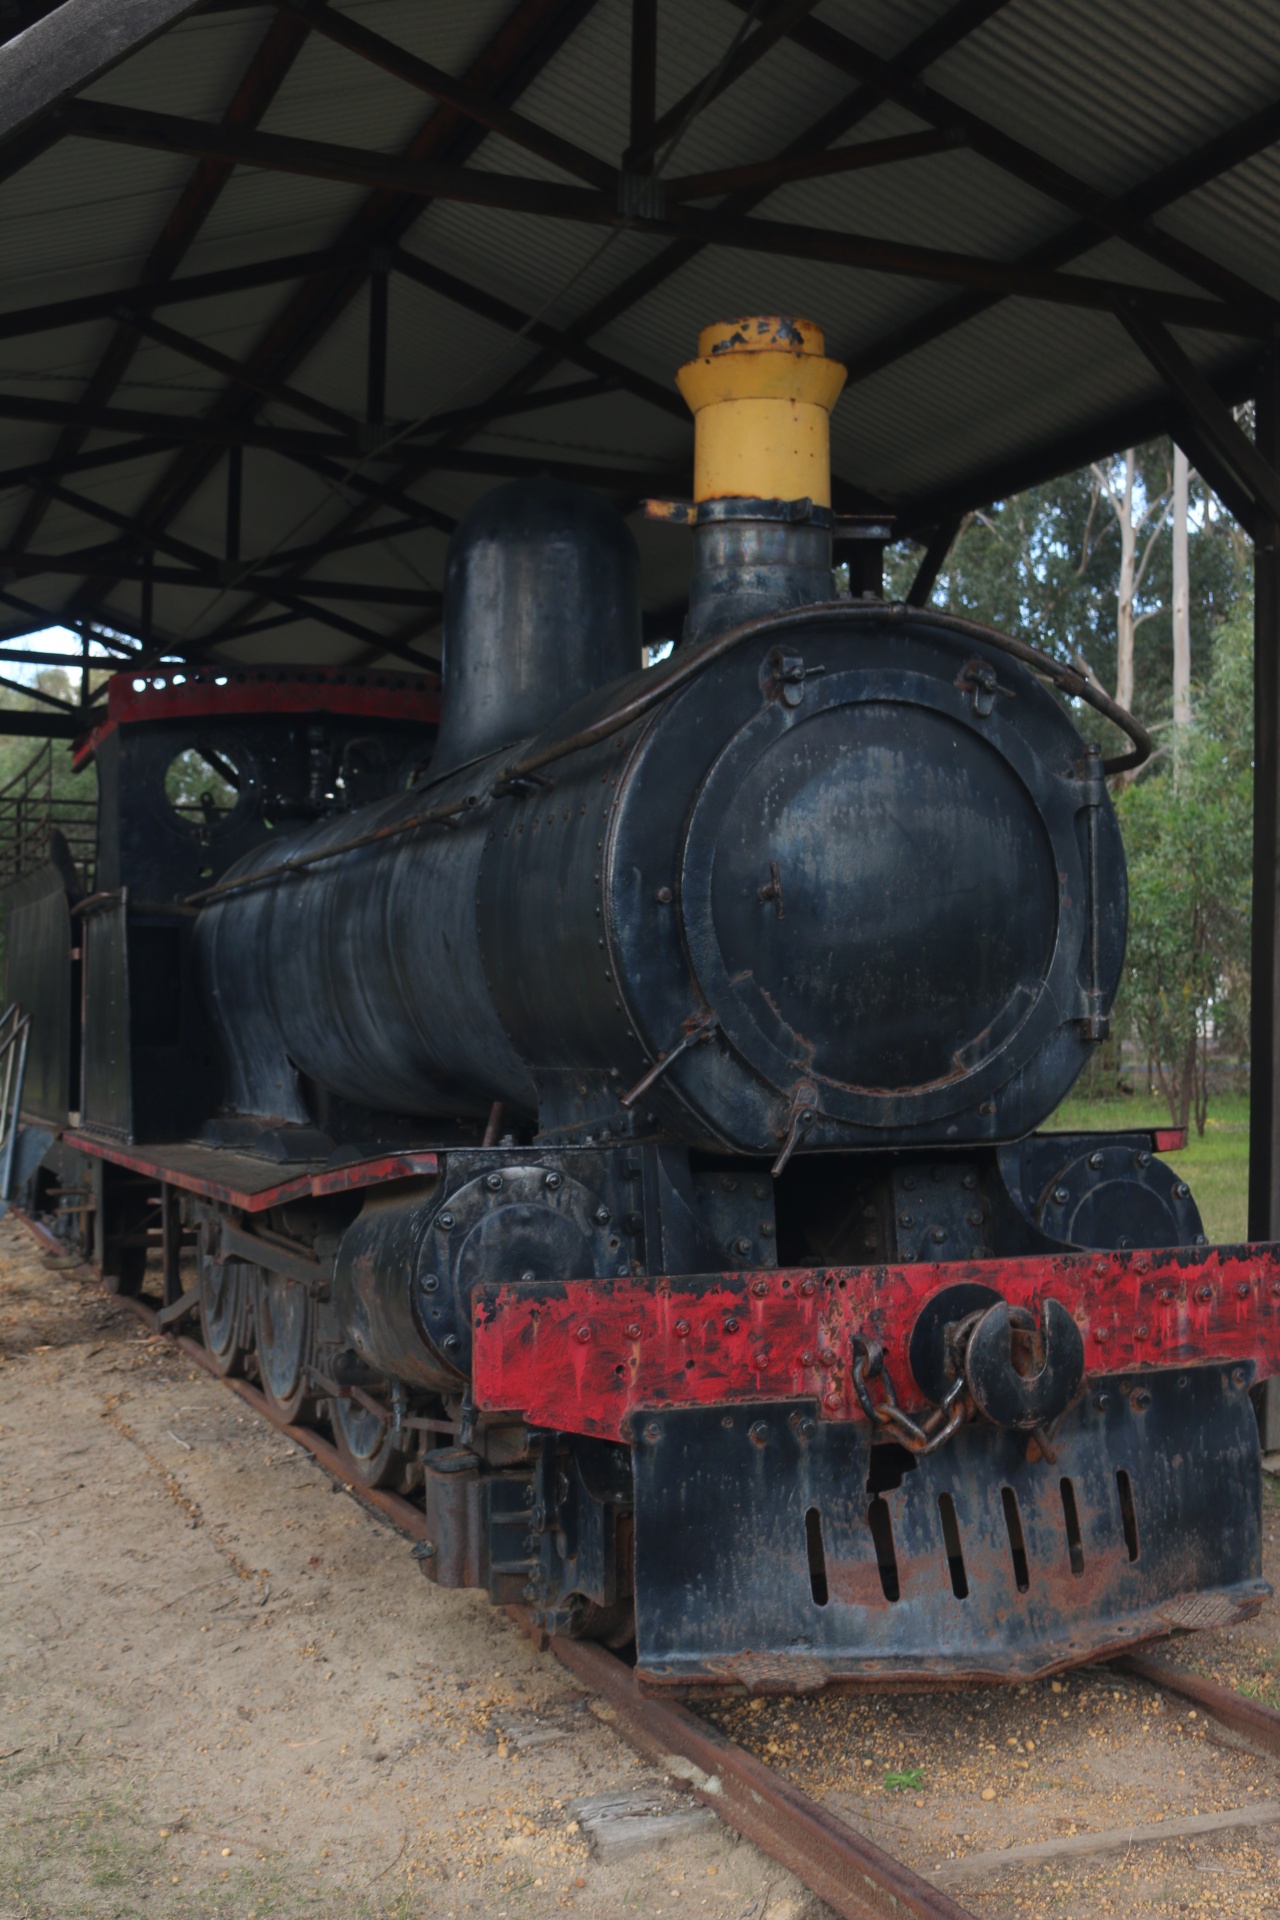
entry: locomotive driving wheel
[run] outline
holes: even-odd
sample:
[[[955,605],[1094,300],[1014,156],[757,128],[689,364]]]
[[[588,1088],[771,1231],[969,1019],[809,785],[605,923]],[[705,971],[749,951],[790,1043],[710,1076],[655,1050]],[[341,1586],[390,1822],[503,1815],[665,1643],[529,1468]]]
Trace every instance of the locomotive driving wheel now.
[[[201,1230],[198,1254],[199,1311],[203,1340],[218,1373],[223,1376],[243,1374],[247,1356],[253,1345],[251,1333],[251,1268],[244,1262],[236,1260],[217,1261],[212,1256],[210,1227],[206,1224]]]
[[[340,1398],[330,1401],[330,1416],[339,1451],[353,1480],[366,1487],[408,1491],[412,1478],[412,1465],[407,1455],[393,1443],[389,1426],[377,1415],[353,1398]]]
[[[313,1417],[314,1401],[309,1392],[308,1367],[311,1357],[312,1301],[303,1287],[256,1264],[250,1269],[253,1312],[260,1386],[276,1417],[290,1424]]]

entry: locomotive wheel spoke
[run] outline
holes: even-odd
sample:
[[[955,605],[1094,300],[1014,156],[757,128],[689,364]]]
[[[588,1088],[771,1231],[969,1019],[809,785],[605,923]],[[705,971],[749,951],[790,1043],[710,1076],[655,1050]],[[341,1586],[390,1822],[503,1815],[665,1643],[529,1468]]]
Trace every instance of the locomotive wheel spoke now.
[[[314,1397],[308,1393],[308,1368],[311,1358],[313,1312],[311,1299],[303,1287],[258,1265],[249,1267],[260,1386],[277,1417],[289,1424],[314,1417]]]

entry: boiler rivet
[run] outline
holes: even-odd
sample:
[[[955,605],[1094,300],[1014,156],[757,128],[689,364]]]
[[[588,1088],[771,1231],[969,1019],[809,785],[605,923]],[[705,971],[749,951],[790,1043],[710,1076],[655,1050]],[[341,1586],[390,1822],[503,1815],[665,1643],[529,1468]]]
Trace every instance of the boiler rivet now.
[[[1134,1156],[1134,1163],[1137,1168],[1144,1169],[1151,1164],[1151,1153],[1146,1150],[1140,1150]]]
[[[674,1332],[679,1337],[686,1337],[690,1331],[690,1324],[687,1320],[681,1319],[675,1323]]]
[[[1105,1411],[1110,1403],[1110,1396],[1105,1392],[1100,1392],[1095,1397],[1094,1403],[1095,1407],[1098,1411]]]
[[[641,1328],[639,1324],[632,1322],[625,1329],[625,1334],[628,1339],[635,1340],[641,1338]]]
[[[1242,1299],[1248,1298],[1251,1292],[1250,1282],[1244,1281],[1237,1282],[1236,1290],[1237,1296]]]
[[[807,1350],[801,1353],[801,1364],[803,1368],[811,1368],[814,1364],[814,1354]]]
[[[764,1297],[768,1290],[766,1281],[758,1280],[752,1284],[752,1293],[757,1297]],[[1274,1290],[1280,1294],[1280,1283],[1277,1283]]]
[[[456,1352],[460,1346],[460,1341],[458,1335],[450,1333],[443,1340],[442,1345],[445,1351],[451,1353]]]
[[[608,1225],[610,1218],[609,1210],[603,1204],[595,1210],[594,1217],[595,1223],[600,1226]]]
[[[660,1437],[660,1428],[654,1423],[650,1422],[644,1429],[644,1438],[650,1443],[656,1443]]]
[[[559,1173],[553,1172],[548,1172],[545,1177],[544,1184],[547,1188],[553,1191],[557,1190],[562,1184],[562,1177]]]
[[[724,1320],[724,1331],[728,1334],[732,1334],[737,1332],[739,1328],[739,1323],[736,1317],[730,1316]]]
[[[930,1238],[936,1244],[941,1244],[947,1238],[945,1229],[936,1225],[931,1231]]]
[[[438,1290],[440,1282],[438,1276],[432,1272],[422,1277],[421,1284],[423,1292],[430,1294]]]
[[[1053,1196],[1054,1202],[1059,1205],[1065,1205],[1069,1200],[1070,1196],[1069,1189],[1064,1186],[1059,1186],[1054,1189]]]
[[[770,1429],[764,1421],[755,1421],[749,1430],[749,1437],[752,1443],[758,1448],[762,1448],[768,1443],[770,1436]]]
[[[584,1324],[579,1326],[576,1332],[576,1339],[582,1344],[588,1343],[591,1339],[591,1329],[589,1325]]]
[[[1172,1303],[1175,1297],[1174,1288],[1166,1287],[1160,1290],[1159,1297],[1161,1303],[1166,1304]]]
[[[1187,1183],[1180,1181],[1175,1184],[1174,1192],[1176,1197],[1180,1199],[1187,1199],[1190,1195],[1190,1189]]]
[[[658,903],[663,905],[670,904],[673,898],[673,893],[671,887],[663,885],[656,890],[655,897]]]
[[[447,1230],[452,1228],[454,1224],[454,1215],[450,1212],[446,1211],[441,1213],[438,1217],[438,1225],[443,1229]]]
[[[745,1257],[751,1253],[751,1241],[746,1238],[739,1238],[733,1242],[732,1251],[740,1257]]]
[[[487,1188],[491,1191],[495,1192],[501,1189],[503,1184],[502,1175],[495,1171],[490,1173],[486,1176],[485,1183]]]
[[[1212,1287],[1208,1285],[1202,1285],[1196,1289],[1196,1299],[1202,1302],[1207,1302],[1211,1300],[1213,1291]]]
[[[841,1402],[841,1398],[838,1392],[833,1391],[825,1396],[825,1405],[831,1409],[839,1409]]]
[[[807,1297],[813,1295],[816,1289],[816,1283],[812,1278],[807,1278],[802,1283],[800,1289],[801,1294]]]
[[[1104,1154],[1100,1151],[1093,1151],[1088,1158],[1088,1163],[1091,1169],[1098,1170],[1102,1168],[1104,1164]]]

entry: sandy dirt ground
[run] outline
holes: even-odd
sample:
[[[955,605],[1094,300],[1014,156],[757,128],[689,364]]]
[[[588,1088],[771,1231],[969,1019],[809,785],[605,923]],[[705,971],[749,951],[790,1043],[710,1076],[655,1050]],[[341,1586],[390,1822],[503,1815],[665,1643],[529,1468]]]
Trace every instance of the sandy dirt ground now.
[[[738,1920],[822,1920],[827,1911],[775,1864],[719,1827],[615,1862],[595,1857],[571,1810],[581,1795],[645,1791],[673,1812],[691,1804],[620,1742],[563,1670],[537,1654],[479,1595],[438,1591],[418,1575],[404,1538],[341,1492],[314,1462],[82,1276],[54,1271],[23,1226],[9,1220],[0,1236],[0,1920],[74,1920],[74,1916],[340,1920],[535,1920],[572,1911],[599,1920],[682,1914]],[[1133,1678],[1100,1668],[1008,1691],[746,1702],[707,1712],[753,1751],[986,1920],[1085,1920],[1189,1914],[1280,1920],[1280,1765],[1231,1746],[1211,1721]],[[1158,1651],[1280,1707],[1280,1606],[1246,1627],[1165,1643]],[[1280,1491],[1266,1485],[1265,1571],[1280,1578]],[[1069,1841],[1063,1855],[1028,1865],[989,1857],[1010,1846]],[[1187,1834],[1187,1822],[1234,1810],[1251,1823],[1227,1834]],[[1169,1841],[1129,1838],[1144,1824],[1169,1826]]]
[[[25,1227],[9,1219],[0,1224],[0,1909],[1,1920],[74,1920],[78,1916],[339,1920],[535,1920],[572,1911],[599,1920],[663,1914],[743,1920],[820,1920],[825,1911],[782,1869],[720,1827],[616,1861],[594,1858],[569,1809],[580,1795],[650,1788],[670,1810],[693,1804],[633,1756],[554,1661],[541,1657],[478,1595],[437,1590],[418,1574],[405,1539],[346,1495],[302,1452],[85,1278],[51,1271]]]

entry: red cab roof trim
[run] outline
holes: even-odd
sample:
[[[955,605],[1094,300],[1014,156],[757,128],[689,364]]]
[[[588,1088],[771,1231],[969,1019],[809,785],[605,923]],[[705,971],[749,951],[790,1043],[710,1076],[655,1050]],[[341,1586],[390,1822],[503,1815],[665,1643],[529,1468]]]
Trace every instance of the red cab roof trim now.
[[[440,683],[438,675],[313,668],[258,668],[231,664],[209,668],[178,666],[142,673],[121,672],[109,679],[106,718],[75,748],[75,766],[85,765],[103,740],[122,724],[252,715],[320,712],[430,726],[438,725],[440,714]]]

